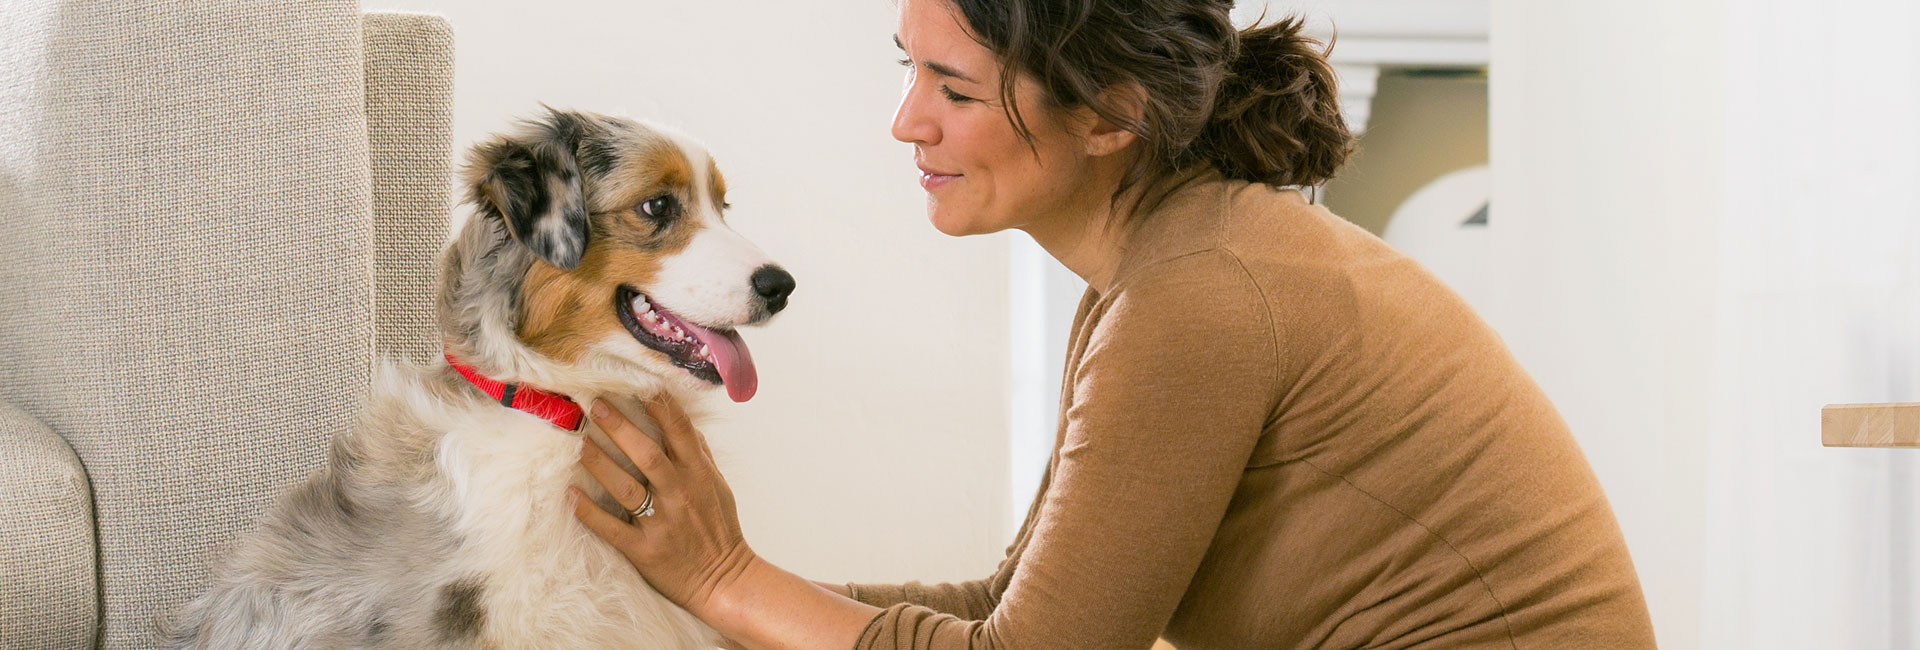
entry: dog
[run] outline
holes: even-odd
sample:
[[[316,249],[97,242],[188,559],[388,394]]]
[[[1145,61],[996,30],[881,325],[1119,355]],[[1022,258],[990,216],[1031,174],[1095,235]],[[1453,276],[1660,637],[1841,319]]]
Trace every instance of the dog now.
[[[578,464],[580,436],[588,436],[635,474],[633,464],[590,422],[579,432],[580,406],[600,396],[658,439],[659,430],[638,405],[638,397],[724,388],[734,401],[746,401],[758,389],[755,367],[735,327],[761,324],[783,309],[795,285],[793,277],[725,223],[726,183],[703,145],[666,127],[618,117],[551,109],[472,148],[460,177],[475,211],[442,253],[435,314],[447,355],[429,366],[387,361],[377,364],[363,416],[353,431],[335,438],[325,465],[283,497],[215,570],[211,586],[162,628],[163,646],[181,648],[713,648],[722,641],[712,629],[653,590],[626,559],[579,523],[564,499],[567,485],[579,486],[610,512],[624,511]]]

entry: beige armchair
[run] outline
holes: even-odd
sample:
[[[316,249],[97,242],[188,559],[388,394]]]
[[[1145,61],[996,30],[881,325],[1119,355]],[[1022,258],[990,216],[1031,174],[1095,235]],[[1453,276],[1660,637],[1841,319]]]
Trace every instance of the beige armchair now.
[[[0,21],[0,648],[148,647],[156,623],[205,586],[209,562],[286,486],[320,465],[328,439],[351,424],[377,351],[423,359],[434,353],[430,319],[431,262],[445,239],[450,179],[452,38],[446,21],[430,16],[363,14],[350,0],[163,3],[79,0],[22,0],[8,3]]]

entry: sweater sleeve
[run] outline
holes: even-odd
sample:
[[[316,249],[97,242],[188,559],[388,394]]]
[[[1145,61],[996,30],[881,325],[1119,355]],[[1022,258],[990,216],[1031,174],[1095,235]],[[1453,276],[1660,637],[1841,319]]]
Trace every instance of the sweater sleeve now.
[[[989,615],[996,603],[996,595],[990,591],[990,578],[958,583],[924,584],[918,581],[901,584],[848,584],[855,600],[883,609],[899,604],[917,605],[968,620],[982,619]]]
[[[924,649],[1149,648],[1171,618],[1213,538],[1271,410],[1276,382],[1277,342],[1262,297],[1235,257],[1214,249],[1161,262],[1138,270],[1111,291],[1108,304],[1096,321],[1071,381],[1072,399],[1052,483],[1040,504],[1042,511],[1000,603],[984,618],[970,619],[905,602],[892,604],[870,622],[855,645],[861,650]]]

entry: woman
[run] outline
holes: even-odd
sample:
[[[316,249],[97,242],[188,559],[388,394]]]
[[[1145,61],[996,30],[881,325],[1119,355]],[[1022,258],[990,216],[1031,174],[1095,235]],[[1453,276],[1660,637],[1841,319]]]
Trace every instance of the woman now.
[[[1611,508],[1561,418],[1488,327],[1456,296],[1408,259],[1287,188],[1326,181],[1351,149],[1328,65],[1293,21],[1235,33],[1225,0],[902,0],[898,38],[910,79],[891,130],[915,146],[933,226],[953,236],[1020,228],[1089,284],[1071,334],[1060,437],[1028,519],[993,577],[958,585],[828,585],[811,583],[757,558],[741,537],[730,492],[700,438],[672,403],[649,407],[668,432],[657,445],[616,416],[595,416],[646,473],[656,514],[629,523],[576,498],[580,519],[626,554],[654,587],[745,648],[1146,648],[1160,635],[1181,648],[1653,648],[1650,622],[1637,579]],[[588,444],[582,460],[611,489],[635,484]]]

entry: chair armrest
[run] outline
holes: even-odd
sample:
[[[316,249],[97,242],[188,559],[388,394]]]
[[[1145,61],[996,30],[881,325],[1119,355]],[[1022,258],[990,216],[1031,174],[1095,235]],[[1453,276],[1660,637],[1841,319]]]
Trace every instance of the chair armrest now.
[[[426,364],[442,355],[437,327],[433,323],[435,264],[448,236],[452,181],[453,65],[453,33],[444,17],[420,14],[368,13],[363,16],[366,109],[373,191],[376,349],[381,353]]]
[[[95,535],[89,483],[79,460],[65,441],[33,417],[8,404],[0,403],[0,548],[7,551],[0,554],[0,637],[10,647],[53,648],[93,648],[98,624]]]

